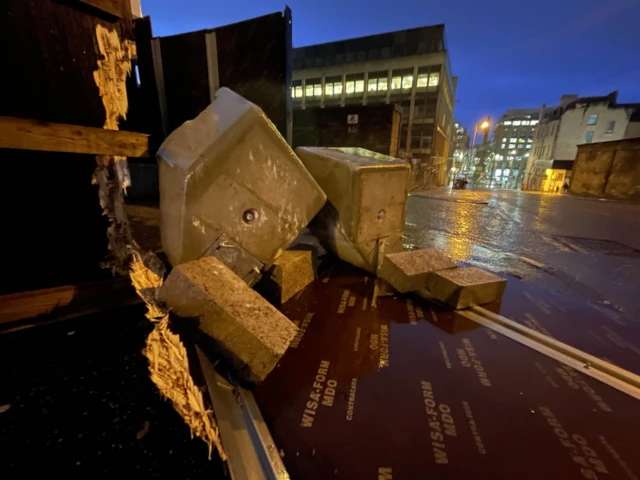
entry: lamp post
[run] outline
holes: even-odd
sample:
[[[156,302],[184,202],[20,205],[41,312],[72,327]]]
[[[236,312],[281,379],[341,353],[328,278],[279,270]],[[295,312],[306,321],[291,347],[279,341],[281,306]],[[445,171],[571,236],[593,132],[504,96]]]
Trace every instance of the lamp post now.
[[[485,120],[475,126],[473,140],[472,144],[473,154],[473,162],[475,162],[475,147],[476,135],[478,132],[480,130],[484,132],[482,145],[484,146],[488,142],[488,138],[490,127],[490,117],[488,116]],[[484,163],[486,152],[486,147],[483,151],[483,155],[478,165],[481,167],[481,171],[485,170],[484,169]],[[474,179],[478,178],[481,172],[478,172],[478,168],[474,168]]]

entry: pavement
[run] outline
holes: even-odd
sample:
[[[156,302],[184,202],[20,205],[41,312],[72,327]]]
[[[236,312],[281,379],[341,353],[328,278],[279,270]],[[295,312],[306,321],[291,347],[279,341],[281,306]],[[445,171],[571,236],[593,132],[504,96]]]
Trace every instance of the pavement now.
[[[636,317],[640,315],[640,297],[637,293],[640,282],[640,225],[637,221],[640,214],[640,205],[580,197],[494,189],[453,190],[444,187],[423,192],[412,192],[408,204],[406,223],[406,246],[410,248],[436,247],[458,261],[468,263],[535,283],[552,291],[583,296],[592,302],[612,305],[617,309]]]

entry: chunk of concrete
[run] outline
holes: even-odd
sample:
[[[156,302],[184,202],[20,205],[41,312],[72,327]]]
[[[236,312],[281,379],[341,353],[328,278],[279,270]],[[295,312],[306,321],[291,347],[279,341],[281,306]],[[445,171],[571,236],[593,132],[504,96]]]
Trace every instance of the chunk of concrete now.
[[[169,135],[158,150],[162,246],[172,266],[200,258],[223,234],[254,259],[268,267],[320,210],[326,200],[325,194],[260,108],[225,87],[216,92],[214,102],[194,119],[186,122]]]
[[[458,309],[495,302],[501,300],[507,281],[498,276],[475,267],[464,267],[460,268],[443,270],[428,274],[426,284],[427,288],[435,298],[453,308]]]
[[[299,292],[308,285],[315,279],[315,274],[313,254],[312,250],[286,250],[281,256],[277,258],[268,272],[264,275],[263,280],[259,283],[257,287],[259,291],[276,304],[280,304],[284,303]]]
[[[407,197],[410,179],[410,167],[407,162],[360,148],[333,148],[297,147],[296,153],[326,194],[329,201],[309,226],[312,232],[342,259],[369,272],[376,273],[383,253],[402,251],[402,241]]]
[[[399,292],[404,293],[421,289],[426,288],[427,276],[432,272],[446,269],[457,268],[456,263],[435,249],[424,249],[388,254],[384,257],[378,276],[388,282]]]
[[[219,353],[231,363],[237,374],[239,379],[253,384],[261,382],[275,366],[298,331],[297,327],[215,257],[205,257],[198,260],[186,263],[174,268],[160,290],[159,299],[167,304],[173,312],[182,317],[194,317],[199,319],[199,329],[214,340]]]

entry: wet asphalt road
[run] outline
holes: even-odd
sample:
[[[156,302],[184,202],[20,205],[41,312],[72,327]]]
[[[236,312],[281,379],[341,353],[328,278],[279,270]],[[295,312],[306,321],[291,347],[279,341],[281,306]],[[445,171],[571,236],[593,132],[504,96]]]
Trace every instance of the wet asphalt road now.
[[[483,189],[459,191],[443,188],[413,194],[409,199],[406,220],[406,245],[415,248],[436,247],[456,260],[537,283],[553,291],[580,295],[594,302],[607,303],[636,317],[640,316],[640,205],[563,195],[540,194],[507,190]]]

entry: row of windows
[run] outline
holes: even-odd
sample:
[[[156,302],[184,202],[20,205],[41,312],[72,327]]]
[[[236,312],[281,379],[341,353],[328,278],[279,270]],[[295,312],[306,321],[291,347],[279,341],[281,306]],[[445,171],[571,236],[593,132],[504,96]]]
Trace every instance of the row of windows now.
[[[533,142],[533,138],[531,137],[526,138],[528,139],[522,138],[511,138],[509,139],[509,143],[531,143]],[[507,143],[507,138],[503,138],[502,141],[502,143]]]
[[[537,120],[525,120],[519,121],[505,121],[501,123],[506,126],[512,125],[515,126],[521,126],[536,125],[540,122]]]
[[[439,73],[419,74],[415,83],[417,89],[422,90],[433,87],[435,90],[439,83]],[[404,90],[410,90],[414,85],[414,79],[413,75],[407,75],[403,76],[393,76],[391,80],[391,91]],[[367,87],[367,91],[374,95],[380,92],[386,93],[389,87],[387,77],[381,78],[372,78],[368,80]],[[351,80],[345,82],[345,94],[350,95],[364,92],[365,84],[364,80]],[[339,82],[325,83],[324,94],[327,96],[342,95],[343,91],[343,84],[340,80]],[[322,83],[316,83],[314,84],[306,84],[304,94],[307,98],[314,97],[318,98],[322,96]],[[303,88],[300,84],[291,88],[293,98],[303,98]]]

